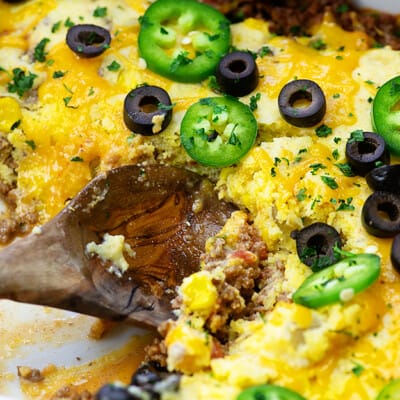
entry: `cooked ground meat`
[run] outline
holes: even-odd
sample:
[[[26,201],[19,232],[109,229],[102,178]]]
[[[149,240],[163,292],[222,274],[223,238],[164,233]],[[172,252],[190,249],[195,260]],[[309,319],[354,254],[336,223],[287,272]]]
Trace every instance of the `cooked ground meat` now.
[[[304,36],[309,34],[309,28],[321,20],[326,12],[330,12],[341,27],[348,31],[361,30],[366,32],[371,38],[371,46],[391,45],[393,49],[400,49],[400,20],[396,16],[370,10],[358,10],[347,0],[247,0],[237,0],[233,1],[223,0],[203,0],[215,6],[228,16],[230,20],[237,21],[246,17],[253,17],[260,18],[270,21],[270,30],[280,35]]]
[[[92,394],[85,390],[82,392],[78,392],[72,385],[68,385],[58,390],[50,399],[51,400],[92,400],[95,398]]]

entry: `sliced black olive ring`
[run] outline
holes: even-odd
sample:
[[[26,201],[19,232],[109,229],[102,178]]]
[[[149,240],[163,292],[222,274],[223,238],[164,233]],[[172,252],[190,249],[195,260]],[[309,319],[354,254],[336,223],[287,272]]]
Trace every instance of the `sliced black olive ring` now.
[[[342,248],[342,242],[339,234],[335,228],[325,223],[317,222],[303,228],[303,229],[294,231],[291,233],[291,237],[296,240],[296,249],[299,257],[302,262],[310,267],[315,272],[335,263],[339,258],[334,251],[335,247]]]
[[[400,196],[395,194],[381,191],[378,191],[371,194],[364,203],[362,210],[362,223],[367,232],[376,237],[392,237],[399,233],[400,233]]]
[[[283,118],[289,123],[298,127],[310,127],[319,123],[324,117],[326,110],[326,100],[323,92],[319,85],[311,80],[299,79],[287,83],[281,90],[278,99],[279,110]]]
[[[81,24],[73,26],[67,31],[66,42],[70,49],[81,57],[88,58],[92,58],[101,54],[110,46],[111,40],[111,36],[108,30],[99,26],[91,24]]]
[[[392,193],[400,194],[400,164],[396,164],[392,165],[384,165],[373,169],[366,175],[366,179],[367,183],[372,190],[377,191],[384,191]]]
[[[392,264],[396,271],[400,273],[400,234],[397,234],[394,238],[391,247],[391,260]]]
[[[242,51],[235,51],[224,56],[219,63],[217,67],[216,74],[217,83],[223,92],[238,97],[247,95],[257,87],[259,78],[258,68],[253,56],[250,53]]]
[[[167,92],[162,88],[155,86],[141,86],[129,92],[124,101],[124,121],[127,127],[133,132],[148,136],[160,133],[167,127],[171,120],[172,116],[172,105],[171,100]]]
[[[346,155],[348,162],[352,168],[353,172],[361,176],[365,176],[369,172],[376,167],[377,163],[390,164],[390,153],[383,138],[379,135],[372,132],[363,132],[364,140],[360,141],[348,140],[346,144]]]

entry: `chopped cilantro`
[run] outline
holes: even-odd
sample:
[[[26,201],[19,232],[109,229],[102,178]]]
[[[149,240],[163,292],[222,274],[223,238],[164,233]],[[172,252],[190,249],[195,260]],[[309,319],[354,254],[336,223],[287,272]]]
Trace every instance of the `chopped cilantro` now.
[[[258,50],[258,55],[259,57],[263,57],[267,55],[273,55],[273,53],[272,51],[268,46],[264,45],[264,47],[263,45],[259,51]]]
[[[326,137],[332,133],[332,128],[328,127],[328,126],[324,124],[322,125],[321,125],[315,129],[316,135],[319,137]]]
[[[75,109],[79,107],[77,106],[73,106],[69,105],[70,102],[72,98],[72,96],[67,96],[69,97],[64,97],[63,100],[66,107]]]
[[[358,130],[352,131],[350,134],[350,138],[348,141],[349,143],[358,142],[363,142],[364,140],[364,135],[363,130],[359,129]]]
[[[46,59],[47,52],[45,52],[45,48],[47,44],[50,40],[49,38],[43,38],[36,46],[34,50],[34,59],[35,61],[44,62]]]
[[[340,98],[340,93],[336,93],[331,96],[335,99]]]
[[[339,199],[339,203],[340,203],[336,211],[353,211],[355,208],[351,203],[353,199],[352,197],[349,197],[347,200]]]
[[[355,363],[355,365],[351,370],[354,375],[358,377],[359,376],[360,376],[362,372],[363,372],[365,368],[361,365],[357,363]]]
[[[69,28],[75,25],[75,23],[71,21],[70,17],[67,17],[66,21],[64,22],[64,26]]]
[[[326,49],[327,45],[326,44],[321,38],[318,38],[310,42],[310,46],[315,49],[318,50],[322,50]]]
[[[160,103],[157,104],[157,108],[161,110],[165,110],[167,111],[173,109],[173,107],[177,104],[173,103],[171,105],[167,105],[160,102]]]
[[[340,169],[344,176],[349,177],[354,176],[354,174],[351,168],[350,164],[346,163],[335,163],[337,164],[333,164]]]
[[[344,13],[349,11],[349,6],[346,4],[341,4],[337,6],[335,10],[337,14],[338,13]]]
[[[209,78],[208,83],[208,87],[212,90],[216,92],[220,92],[221,90],[217,82],[215,75],[211,75]]]
[[[342,139],[339,137],[334,137],[333,141],[334,139],[334,143],[338,144],[339,143],[340,143]]]
[[[105,17],[107,14],[107,7],[98,7],[94,10],[93,15],[95,17],[100,17],[98,18]]]
[[[88,96],[92,96],[94,93],[94,88],[92,87],[89,88]]]
[[[308,166],[313,170],[311,171],[312,175],[315,175],[316,173],[319,169],[326,169],[326,166],[320,163],[315,163]]]
[[[32,88],[34,80],[38,76],[30,72],[26,73],[26,72],[19,68],[13,68],[13,74],[12,81],[8,83],[8,91],[11,93],[17,93],[21,97],[29,90]]]
[[[10,130],[12,131],[19,127],[21,123],[21,122],[20,118],[19,120],[15,121],[11,126]]]
[[[334,190],[338,188],[339,187],[335,179],[331,177],[324,175],[320,177],[323,183],[324,183],[330,188]]]
[[[83,162],[84,160],[82,158],[78,156],[75,156],[71,158],[70,161],[75,162]]]
[[[119,70],[121,66],[117,61],[113,60],[108,66],[107,64],[107,69],[110,71],[117,71]]]
[[[57,79],[63,77],[66,73],[67,72],[59,71],[54,71],[53,76],[54,79]]]
[[[339,55],[338,54],[335,58],[337,59],[335,60],[343,60],[343,56]]]
[[[272,167],[271,170],[271,176],[274,177],[276,176],[276,171],[274,167]]]
[[[251,111],[255,111],[257,109],[258,105],[259,104],[257,104],[261,97],[261,93],[257,92],[256,95],[250,97],[250,102],[249,106],[251,110]]]
[[[136,134],[135,133],[131,133],[127,138],[127,140],[128,144],[132,144],[136,136]]]
[[[306,192],[306,188],[302,188],[297,192],[296,197],[298,201],[304,201],[307,197]]]
[[[173,60],[170,66],[170,71],[173,72],[174,72],[181,66],[187,65],[191,63],[192,61],[189,57],[188,59],[189,52],[185,51],[181,51]]]
[[[336,160],[340,159],[339,158],[339,153],[338,149],[334,149],[336,150],[333,150],[332,155],[332,157]]]
[[[33,150],[37,149],[36,148],[36,145],[34,141],[32,140],[26,140],[25,143]]]
[[[52,33],[56,33],[60,28],[61,27],[62,21],[57,21],[59,22],[54,23],[51,29],[51,31]]]

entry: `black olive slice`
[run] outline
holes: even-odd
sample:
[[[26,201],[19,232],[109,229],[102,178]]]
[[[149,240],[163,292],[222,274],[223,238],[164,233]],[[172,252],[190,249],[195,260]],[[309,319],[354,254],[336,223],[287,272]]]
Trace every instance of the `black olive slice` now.
[[[393,165],[385,165],[372,169],[366,176],[366,181],[370,188],[375,191],[384,191],[392,193],[400,194],[400,164],[395,164]]]
[[[216,74],[217,83],[223,92],[238,97],[247,95],[257,87],[259,78],[258,68],[253,56],[250,53],[242,51],[235,51],[224,56],[220,61],[217,67]]]
[[[363,132],[364,139],[360,141],[349,139],[346,144],[346,155],[348,162],[352,168],[353,172],[361,176],[365,176],[369,172],[376,167],[377,163],[390,164],[390,153],[383,138],[379,135],[372,132]]]
[[[133,132],[149,136],[159,133],[167,127],[171,120],[172,116],[172,105],[171,100],[167,92],[162,88],[155,86],[141,86],[129,92],[124,101],[124,121],[127,127]]]
[[[174,391],[178,388],[180,382],[181,376],[179,373],[171,372],[165,367],[161,366],[157,361],[148,361],[141,365],[132,376],[131,381],[131,385],[141,389],[143,391],[148,395],[150,399],[160,399],[159,395],[155,387],[162,382],[167,390],[167,385],[169,390]]]
[[[138,397],[131,395],[126,387],[122,385],[118,385],[110,383],[111,384],[106,384],[101,387],[95,395],[94,399],[97,400],[134,400],[138,399]]]
[[[310,127],[319,123],[324,117],[326,110],[326,102],[324,94],[322,90],[318,84],[310,80],[302,79],[289,82],[282,88],[278,98],[278,102],[279,110],[283,118],[289,123],[298,127]]]
[[[111,42],[111,36],[108,30],[99,26],[91,24],[78,24],[80,25],[75,25],[70,28],[67,33],[66,40],[67,44],[70,48],[73,51],[81,57],[86,58],[93,58],[103,53],[109,46]]]
[[[362,210],[362,223],[367,232],[376,237],[392,237],[399,233],[400,233],[400,195],[381,191],[378,191],[371,194],[364,203]]]
[[[391,260],[392,264],[396,271],[400,273],[400,234],[397,234],[394,238],[392,242],[391,249]]]
[[[166,378],[170,374],[166,368],[161,366],[158,362],[152,361],[148,361],[150,362],[143,363],[135,372],[132,376],[131,380],[131,384],[136,386],[143,387],[148,387]]]
[[[296,248],[298,256],[303,263],[311,267],[311,269],[315,272],[335,263],[339,258],[334,251],[335,247],[342,248],[342,242],[339,234],[335,228],[325,223],[317,222],[307,226],[300,230],[296,230],[291,233],[291,237],[296,240]]]

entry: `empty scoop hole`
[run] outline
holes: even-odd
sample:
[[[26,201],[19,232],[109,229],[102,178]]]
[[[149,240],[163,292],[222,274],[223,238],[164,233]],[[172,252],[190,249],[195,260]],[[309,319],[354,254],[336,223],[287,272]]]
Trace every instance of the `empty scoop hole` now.
[[[148,113],[152,113],[158,110],[158,107],[159,101],[156,97],[152,96],[144,96],[139,103],[139,107],[141,112]]]

